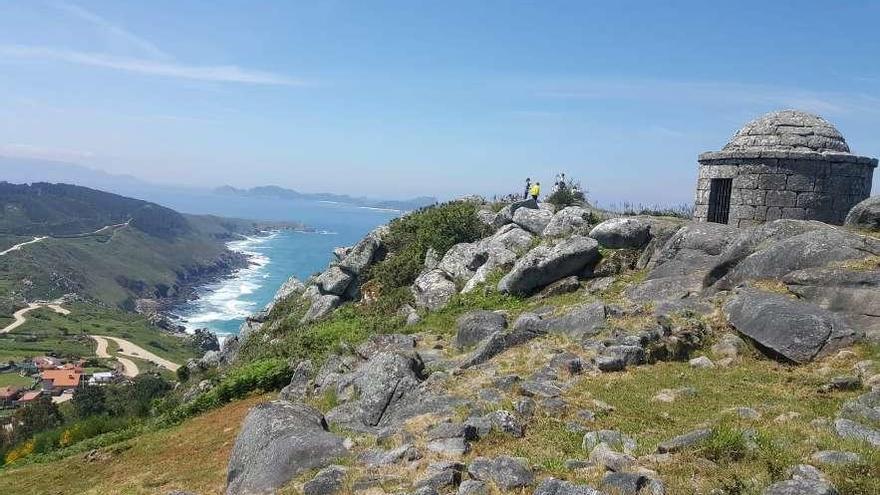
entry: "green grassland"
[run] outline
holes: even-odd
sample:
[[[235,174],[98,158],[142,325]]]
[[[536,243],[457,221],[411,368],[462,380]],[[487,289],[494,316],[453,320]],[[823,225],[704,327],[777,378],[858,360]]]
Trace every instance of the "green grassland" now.
[[[68,315],[61,315],[45,307],[28,313],[26,323],[9,333],[0,335],[0,360],[18,359],[52,352],[67,356],[94,356],[96,344],[88,335],[94,334],[118,337],[128,340],[162,357],[181,364],[198,354],[187,339],[170,334],[150,325],[143,316],[114,309],[86,303],[76,303],[64,306],[72,312]],[[111,341],[111,351],[115,344]]]
[[[0,373],[0,387],[10,386],[21,387],[29,387],[34,384],[34,379],[27,377],[23,377],[17,373],[12,372],[10,373]]]
[[[0,258],[0,294],[10,294],[15,290],[28,299],[51,298],[74,292],[109,304],[125,306],[141,286],[146,290],[155,287],[171,287],[178,281],[178,274],[198,266],[209,265],[225,251],[223,245],[199,235],[190,234],[171,239],[151,236],[131,227],[117,229],[113,234],[78,238],[51,238]]]

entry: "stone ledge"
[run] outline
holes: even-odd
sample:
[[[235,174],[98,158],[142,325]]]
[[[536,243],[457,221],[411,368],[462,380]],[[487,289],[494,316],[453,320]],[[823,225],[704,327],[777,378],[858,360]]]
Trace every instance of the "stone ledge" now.
[[[791,151],[779,150],[775,151],[761,150],[754,151],[724,151],[706,152],[699,155],[698,160],[700,164],[710,164],[715,161],[721,160],[740,159],[783,159],[814,160],[830,162],[838,162],[868,165],[872,167],[878,167],[878,159],[869,157],[861,156],[845,153],[836,153],[828,152],[824,153],[814,152]]]

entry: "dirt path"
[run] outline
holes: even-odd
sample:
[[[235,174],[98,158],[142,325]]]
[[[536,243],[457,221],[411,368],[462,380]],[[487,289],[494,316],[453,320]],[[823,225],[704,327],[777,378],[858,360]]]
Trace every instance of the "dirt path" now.
[[[24,246],[35,243],[40,242],[49,237],[43,236],[41,237],[35,237],[31,240],[17,244],[1,252],[0,251],[0,256],[4,256],[11,252],[19,250]]]
[[[123,223],[104,226],[92,232],[83,233],[66,236],[59,236],[62,238],[72,238],[83,237],[100,234],[101,232],[112,228],[115,231],[126,226],[128,226],[131,220]],[[23,242],[15,245],[3,251],[0,251],[0,256],[6,255],[9,253],[20,250],[24,246],[40,242],[51,237],[52,236],[38,236],[29,241]]]
[[[90,335],[91,338],[97,342],[96,356],[100,358],[108,358],[112,359],[114,358],[119,361],[123,368],[123,374],[128,377],[134,377],[138,375],[140,371],[136,364],[127,358],[111,355],[108,351],[109,342],[106,337],[100,336]]]
[[[146,360],[171,371],[175,371],[181,366],[166,359],[162,358],[151,352],[129,341],[117,337],[105,336],[97,336],[93,335],[92,338],[99,338],[112,340],[119,346],[119,350],[118,354],[125,356],[133,357]],[[124,359],[117,356],[118,359]]]
[[[0,334],[7,333],[24,324],[27,320],[24,315],[33,310],[43,307],[47,307],[60,314],[64,315],[68,315],[70,311],[61,307],[59,303],[55,302],[51,303],[31,303],[25,308],[16,311],[13,315],[15,321],[4,328],[0,330]]]

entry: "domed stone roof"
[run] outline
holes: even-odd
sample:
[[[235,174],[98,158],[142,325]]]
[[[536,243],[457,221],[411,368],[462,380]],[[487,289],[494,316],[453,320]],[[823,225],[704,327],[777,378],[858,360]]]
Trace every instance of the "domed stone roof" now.
[[[850,149],[842,135],[832,124],[817,115],[795,110],[782,110],[769,113],[747,124],[735,134],[729,143],[723,147],[723,151],[784,151],[849,153]]]

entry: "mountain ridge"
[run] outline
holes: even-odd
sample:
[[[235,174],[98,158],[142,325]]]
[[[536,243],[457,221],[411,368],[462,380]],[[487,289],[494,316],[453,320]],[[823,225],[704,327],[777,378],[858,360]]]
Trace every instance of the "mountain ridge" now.
[[[294,200],[298,199],[344,203],[362,207],[379,208],[408,211],[428,206],[437,202],[437,197],[422,196],[401,200],[383,200],[364,197],[355,197],[343,194],[327,193],[306,193],[274,185],[259,186],[247,189],[243,189],[228,185],[224,185],[213,190],[214,194],[254,197],[267,197]]]

